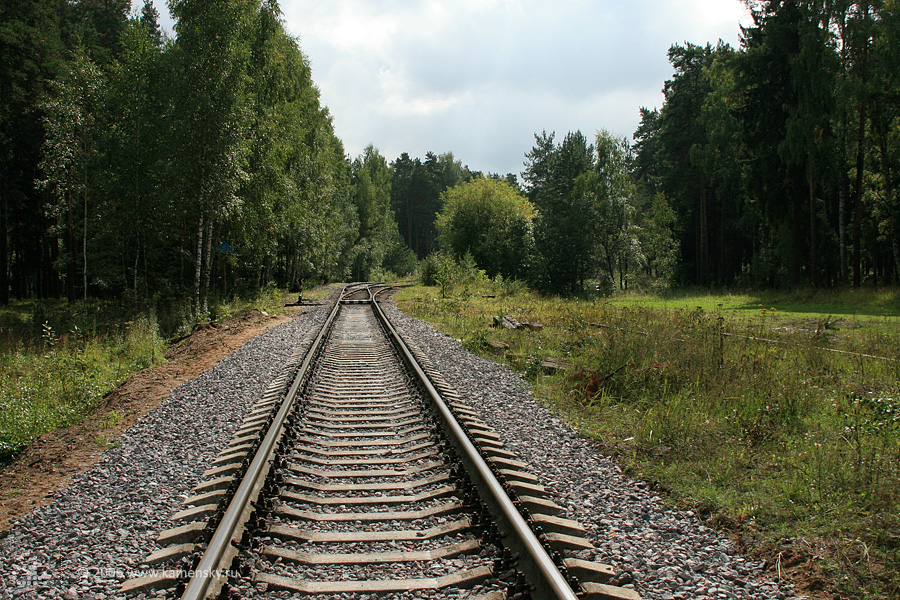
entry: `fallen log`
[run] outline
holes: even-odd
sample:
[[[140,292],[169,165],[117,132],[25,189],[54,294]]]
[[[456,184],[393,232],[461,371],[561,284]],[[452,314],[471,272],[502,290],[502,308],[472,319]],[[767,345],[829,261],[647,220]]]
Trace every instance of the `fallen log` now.
[[[538,331],[542,329],[542,325],[534,322],[521,322],[507,315],[508,316],[494,316],[493,319],[492,327],[496,328],[501,326],[507,329],[518,330],[527,329],[531,331]]]

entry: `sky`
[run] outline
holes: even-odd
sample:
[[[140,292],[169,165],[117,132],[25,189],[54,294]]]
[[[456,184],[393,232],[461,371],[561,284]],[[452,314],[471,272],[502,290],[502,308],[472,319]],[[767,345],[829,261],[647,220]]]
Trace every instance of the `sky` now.
[[[556,132],[558,140],[576,129],[591,138],[601,128],[630,139],[638,125],[640,107],[657,108],[662,105],[662,86],[672,75],[666,52],[675,43],[715,44],[719,39],[738,47],[741,24],[751,21],[741,0],[377,0],[280,0],[287,30],[299,39],[300,46],[311,62],[313,79],[333,117],[335,129],[351,159],[372,143],[390,162],[404,152],[423,159],[426,152],[452,152],[457,160],[479,172],[520,173],[537,132]],[[172,31],[163,0],[154,0],[163,17],[163,27]]]

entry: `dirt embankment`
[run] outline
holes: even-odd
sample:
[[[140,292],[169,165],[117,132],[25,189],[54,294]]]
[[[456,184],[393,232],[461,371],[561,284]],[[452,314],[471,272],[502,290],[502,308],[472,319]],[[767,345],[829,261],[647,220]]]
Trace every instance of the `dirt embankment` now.
[[[164,400],[175,387],[207,370],[242,344],[270,328],[293,318],[302,311],[302,307],[292,307],[285,313],[273,316],[257,310],[217,323],[206,324],[166,352],[167,363],[139,371],[106,396],[100,406],[80,424],[46,433],[34,442],[11,463],[0,471],[0,531],[8,529],[12,520],[23,516],[38,506],[50,502],[53,492],[65,486],[72,477],[98,462],[105,447],[116,442],[122,432]]]

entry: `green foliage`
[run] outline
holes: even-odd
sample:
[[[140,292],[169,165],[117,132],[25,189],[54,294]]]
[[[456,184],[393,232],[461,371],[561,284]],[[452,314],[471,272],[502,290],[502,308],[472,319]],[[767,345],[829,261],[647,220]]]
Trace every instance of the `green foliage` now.
[[[531,200],[538,210],[534,226],[535,248],[538,260],[534,261],[535,271],[530,278],[540,289],[565,294],[582,293],[592,270],[592,240],[589,236],[591,227],[595,224],[592,217],[574,203],[582,198],[573,194],[578,176],[593,169],[593,148],[580,132],[570,132],[560,145],[554,144],[554,134],[535,136],[536,145],[527,156],[525,176]]]
[[[861,2],[829,3],[764,1],[752,3],[753,24],[745,29],[739,52],[725,45],[675,45],[668,51],[674,74],[664,85],[665,103],[659,111],[644,110],[637,133],[635,173],[647,199],[663,193],[676,215],[675,235],[682,256],[678,276],[679,282],[703,285],[832,285],[895,282],[900,280],[900,201],[898,172],[900,136],[895,135],[899,114],[897,65],[897,5],[893,2]]]
[[[592,216],[593,229],[588,233],[595,242],[593,253],[600,265],[600,278],[612,283],[613,288],[626,289],[629,275],[637,270],[644,260],[634,223],[634,188],[627,169],[630,149],[626,140],[617,138],[602,130],[596,136],[596,161],[594,170],[583,174],[576,181],[575,193],[584,206],[583,212]],[[653,233],[664,235],[663,231]]]
[[[170,125],[162,118],[166,99],[160,88],[164,80],[165,57],[162,49],[143,19],[129,21],[122,38],[123,49],[118,60],[110,66],[106,98],[108,134],[105,139],[101,175],[103,193],[96,196],[95,225],[88,250],[94,260],[88,279],[106,294],[127,290],[134,299],[150,296],[151,290],[168,287],[172,274],[160,268],[152,269],[151,265],[177,262],[166,250],[166,237],[176,225],[171,218],[176,209],[168,201],[173,200],[165,192],[165,173],[168,166],[164,139]]]
[[[531,226],[534,215],[534,209],[530,202],[505,182],[481,177],[459,184],[441,194],[442,210],[437,216],[436,225],[441,246],[458,258],[469,253],[480,268],[485,270],[489,276],[504,275],[508,277],[520,277],[525,275],[526,261],[531,252],[532,240]]]
[[[406,277],[413,274],[418,267],[418,261],[414,252],[404,244],[398,241],[392,248],[385,258],[383,264],[386,270],[400,277]]]
[[[426,257],[419,265],[419,278],[422,285],[429,286],[437,285],[437,276],[439,263],[442,259],[441,255],[437,253],[433,253]]]
[[[399,249],[402,244],[391,207],[391,186],[392,172],[384,158],[373,146],[369,145],[360,157],[354,160],[351,167],[351,200],[354,205],[359,223],[357,237],[351,250],[352,278],[357,281],[365,281],[370,279],[375,270],[380,269],[390,254]],[[402,254],[398,266],[404,269]]]
[[[88,226],[91,207],[92,185],[96,175],[99,150],[97,146],[102,116],[102,98],[104,82],[101,72],[80,47],[76,49],[70,67],[54,84],[53,94],[44,106],[46,135],[40,168],[47,177],[36,182],[39,189],[50,191],[54,201],[49,207],[49,217],[57,222],[58,231],[65,242],[62,261],[70,281],[70,299],[74,299],[72,287],[79,265],[81,269],[83,298],[87,299],[88,255],[86,248],[90,232]],[[75,264],[80,251],[81,265]]]
[[[442,298],[448,298],[453,290],[455,284],[459,278],[459,268],[451,256],[445,255],[440,255],[437,261],[434,279],[436,283],[440,288]]]
[[[756,296],[648,296],[588,302],[541,297],[528,293],[505,297],[474,293],[441,300],[433,289],[403,289],[395,298],[404,310],[425,319],[472,350],[488,353],[488,337],[510,345],[502,359],[534,381],[535,395],[604,448],[616,454],[636,473],[661,484],[681,504],[703,507],[712,520],[742,524],[746,542],[763,550],[800,536],[832,553],[810,559],[837,574],[832,580],[850,593],[865,589],[867,597],[890,598],[900,572],[896,549],[900,510],[898,447],[900,440],[900,373],[895,362],[870,357],[896,358],[900,335],[900,310],[894,290],[877,293],[767,293]],[[542,324],[540,332],[492,329],[485,315],[505,315]],[[548,374],[540,365],[550,356],[570,364],[563,372]],[[835,321],[826,315],[854,313],[878,316]],[[823,337],[816,327],[830,321],[831,335]],[[774,310],[775,305],[804,312]]]
[[[240,209],[241,199],[237,192],[245,178],[248,115],[251,102],[249,64],[251,53],[249,42],[259,6],[255,3],[232,0],[212,3],[195,0],[174,0],[171,4],[177,32],[175,117],[178,122],[191,125],[177,128],[174,133],[174,160],[171,167],[181,185],[175,194],[181,198],[180,208],[187,223],[196,223],[193,288],[194,310],[199,315],[206,313],[214,229]]]
[[[244,297],[236,297],[212,306],[210,311],[212,319],[221,321],[240,314],[255,310],[263,311],[271,314],[280,312],[284,310],[284,290],[269,286],[255,291],[251,294]]]
[[[35,168],[39,161],[44,139],[42,106],[48,96],[50,83],[60,69],[63,52],[60,28],[60,12],[56,3],[27,0],[10,0],[0,4],[0,74],[0,201],[0,306],[9,303],[14,265],[26,274],[40,273],[42,236],[46,227],[42,209],[47,200],[34,187]]]
[[[422,265],[421,278],[423,285],[436,285],[440,287],[442,298],[447,298],[450,294],[459,276],[459,268],[451,255],[440,253],[433,253],[424,260]]]
[[[674,285],[679,263],[679,244],[675,236],[676,214],[662,193],[657,193],[643,208],[636,211],[640,216],[637,220],[640,224],[636,232],[644,262],[644,274],[648,277],[645,282],[638,282],[638,288],[659,291],[667,290]]]
[[[8,351],[0,355],[0,459],[13,455],[43,433],[78,422],[94,408],[108,391],[116,387],[133,372],[164,361],[164,344],[159,335],[153,315],[139,317],[127,325],[122,333],[95,335],[74,326],[63,335],[45,322],[42,327],[42,345]]]
[[[677,265],[678,247],[674,234],[676,224],[674,215],[662,195],[648,200],[646,188],[636,186],[633,172],[631,147],[626,140],[601,130],[592,145],[578,132],[568,134],[562,144],[555,145],[552,134],[536,136],[536,145],[528,156],[525,177],[529,184],[529,195],[539,209],[534,228],[535,250],[531,260],[530,281],[543,291],[572,295],[584,294],[588,280],[596,281],[596,289],[603,295],[637,286],[645,288],[666,287],[671,283]]]
[[[391,202],[403,241],[415,252],[418,258],[423,259],[431,253],[436,244],[435,218],[441,207],[440,195],[445,190],[472,178],[474,174],[450,153],[438,155],[428,151],[424,162],[417,158],[413,159],[405,152],[391,163],[393,174],[391,189]]]
[[[522,294],[528,290],[526,282],[518,279],[505,278],[501,275],[499,275],[492,280],[494,291],[504,297],[514,296]]]
[[[467,253],[457,262],[451,255],[443,253],[433,253],[421,262],[420,280],[423,285],[430,286],[439,286],[442,298],[449,298],[457,287],[464,286],[467,291],[463,294],[468,296],[468,291],[471,286],[482,285],[486,284],[489,279],[485,271],[479,268],[471,254]]]
[[[16,58],[0,67],[0,188],[0,304],[7,304],[11,290],[17,297],[127,298],[137,306],[156,305],[163,329],[174,332],[192,318],[206,318],[211,307],[233,295],[250,295],[273,284],[299,291],[307,283],[346,277],[376,267],[391,252],[399,269],[409,269],[409,259],[401,252],[389,208],[390,172],[382,160],[377,197],[378,211],[359,219],[363,184],[351,189],[351,170],[312,80],[310,67],[295,38],[286,32],[277,2],[175,0],[169,4],[176,21],[177,39],[162,37],[156,11],[148,1],[132,19],[126,19],[129,3],[118,0],[105,3],[72,2],[51,11],[45,3],[4,4],[0,16],[0,46]],[[191,300],[193,316],[184,319],[185,300]]]

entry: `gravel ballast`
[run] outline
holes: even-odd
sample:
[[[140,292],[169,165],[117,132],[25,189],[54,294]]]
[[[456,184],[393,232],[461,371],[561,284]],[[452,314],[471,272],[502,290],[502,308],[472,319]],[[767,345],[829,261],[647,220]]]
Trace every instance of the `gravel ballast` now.
[[[599,551],[596,559],[615,567],[622,585],[632,580],[635,588],[646,599],[676,600],[733,599],[765,600],[794,598],[790,588],[764,578],[761,565],[739,556],[729,539],[704,526],[693,513],[668,508],[644,483],[627,478],[613,459],[599,454],[587,440],[578,437],[571,428],[535,399],[521,376],[508,367],[467,353],[461,343],[406,315],[392,305],[385,310],[404,335],[430,357],[448,383],[455,388],[484,421],[495,428],[507,446],[525,460],[544,485],[556,494],[556,500],[567,509],[567,517],[579,520],[588,530],[588,536]]]
[[[158,532],[171,526],[169,520],[222,447],[301,341],[306,345],[327,314],[327,307],[318,307],[247,342],[208,371],[175,389],[169,398],[122,435],[120,446],[107,450],[99,463],[78,477],[51,502],[18,520],[0,540],[0,598],[124,599],[118,588],[125,579],[145,573],[140,561],[159,547],[155,540]],[[614,461],[600,454],[534,398],[522,378],[508,367],[471,355],[456,341],[386,304],[386,312],[409,339],[425,352],[450,384],[531,468],[571,517],[583,523],[598,551],[596,559],[614,566],[623,585],[633,578],[633,585],[646,599],[792,599],[791,589],[765,579],[760,565],[736,554],[730,540],[705,527],[694,514],[669,508],[645,484],[628,479]]]
[[[120,445],[106,451],[98,464],[75,478],[68,487],[56,493],[54,500],[17,521],[0,541],[0,598],[21,598],[108,599],[125,597],[119,590],[124,579],[147,573],[140,563],[150,553],[158,549],[157,533],[171,526],[169,516],[182,508],[181,504],[215,456],[230,439],[249,409],[273,380],[299,343],[310,344],[309,330],[317,330],[327,315],[328,307],[317,307],[248,341],[203,374],[175,388],[167,399],[120,436]]]

